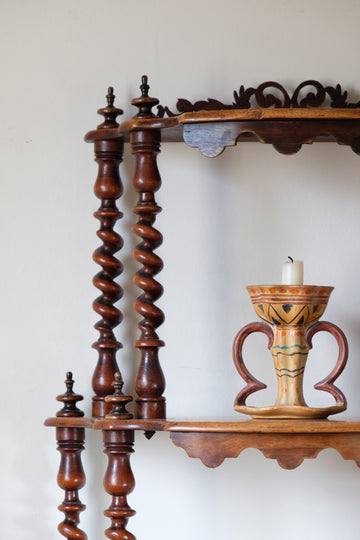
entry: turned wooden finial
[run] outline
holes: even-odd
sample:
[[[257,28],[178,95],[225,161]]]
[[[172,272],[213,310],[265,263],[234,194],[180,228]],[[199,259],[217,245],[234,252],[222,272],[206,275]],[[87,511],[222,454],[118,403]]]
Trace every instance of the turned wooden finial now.
[[[141,81],[142,79],[142,83],[140,87],[140,88],[142,95],[142,97],[149,97],[148,94],[150,87],[148,84],[148,77],[147,75],[143,75]]]
[[[104,121],[102,124],[98,125],[98,129],[104,129],[113,128],[119,126],[116,120],[117,116],[124,113],[121,109],[114,107],[114,103],[115,97],[113,87],[109,87],[106,97],[107,102],[107,106],[98,110],[98,114],[104,116]]]
[[[106,96],[107,102],[109,107],[113,107],[115,97],[114,92],[114,91],[113,87],[109,87],[108,90],[108,94]]]
[[[76,405],[77,401],[83,400],[83,395],[75,394],[73,391],[74,380],[73,380],[71,372],[67,372],[66,377],[65,383],[66,387],[66,393],[58,396],[57,395],[56,399],[64,404],[62,409],[56,413],[56,417],[80,417],[84,416],[84,412],[78,409]]]
[[[132,105],[133,105],[139,108],[139,113],[135,116],[140,117],[154,117],[155,115],[151,112],[152,107],[158,105],[159,101],[157,98],[149,97],[148,92],[150,87],[148,84],[148,79],[147,75],[142,75],[142,83],[140,86],[141,93],[141,97],[135,98],[131,101]]]
[[[112,404],[112,409],[110,413],[106,415],[106,418],[111,419],[129,419],[134,416],[126,410],[127,403],[131,402],[133,398],[130,396],[125,396],[122,391],[123,385],[123,381],[120,372],[115,372],[113,386],[115,390],[113,394],[105,397],[105,402]]]

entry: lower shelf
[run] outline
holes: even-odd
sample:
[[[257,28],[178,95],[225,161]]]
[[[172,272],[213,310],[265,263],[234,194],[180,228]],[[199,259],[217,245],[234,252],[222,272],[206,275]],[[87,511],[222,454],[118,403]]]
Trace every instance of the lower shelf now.
[[[156,419],[152,420],[138,419],[123,420],[80,418],[49,418],[45,425],[57,427],[81,427],[109,431],[129,431],[142,430],[149,438],[157,431],[169,432],[172,442],[185,450],[190,457],[199,458],[208,467],[217,467],[227,458],[236,458],[245,448],[258,448],[266,458],[276,459],[281,467],[288,469],[297,468],[306,458],[315,458],[323,448],[332,448],[337,450],[344,459],[353,460],[360,466],[360,420],[272,420],[212,421],[168,420]]]

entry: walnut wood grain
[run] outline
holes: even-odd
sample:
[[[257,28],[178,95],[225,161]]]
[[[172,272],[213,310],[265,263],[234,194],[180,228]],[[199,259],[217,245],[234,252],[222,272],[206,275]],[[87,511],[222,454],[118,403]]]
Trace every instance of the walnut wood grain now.
[[[67,392],[58,398],[64,405],[55,418],[47,418],[45,425],[55,427],[61,459],[57,483],[65,492],[65,498],[59,509],[66,515],[58,530],[69,540],[86,540],[86,534],[78,527],[80,512],[86,508],[80,501],[78,492],[86,483],[80,455],[84,447],[85,428],[103,430],[105,451],[109,460],[103,484],[111,497],[111,503],[105,514],[112,522],[105,534],[111,540],[136,540],[126,527],[128,520],[134,513],[126,499],[136,485],[130,464],[135,430],[168,432],[174,444],[184,449],[189,456],[200,459],[207,467],[217,467],[226,458],[236,458],[244,448],[258,448],[267,458],[276,459],[281,466],[288,469],[295,468],[306,458],[315,458],[323,448],[334,448],[346,459],[354,460],[360,467],[360,420],[216,420],[165,420],[164,378],[157,353],[164,344],[157,334],[157,329],[163,322],[163,313],[155,304],[162,293],[162,286],[154,279],[162,266],[162,261],[154,252],[163,239],[153,224],[160,209],[154,196],[162,183],[155,159],[160,149],[160,140],[183,141],[211,157],[218,155],[227,146],[233,146],[239,141],[258,141],[273,145],[280,153],[289,154],[297,152],[303,144],[310,144],[316,140],[334,140],[360,153],[360,111],[355,109],[360,103],[347,103],[347,95],[338,84],[335,88],[312,81],[302,82],[291,96],[280,84],[271,82],[234,93],[234,103],[226,106],[215,100],[191,103],[181,99],[179,113],[169,118],[161,117],[161,105],[157,117],[151,109],[160,103],[148,95],[149,86],[145,75],[142,80],[141,96],[132,102],[138,109],[138,115],[119,126],[115,118],[123,111],[114,107],[113,89],[109,88],[106,107],[99,110],[105,121],[86,135],[85,140],[94,143],[99,171],[94,190],[101,203],[95,215],[100,221],[98,235],[102,243],[93,256],[102,269],[93,280],[101,293],[93,307],[102,319],[96,325],[100,337],[94,346],[100,355],[93,379],[94,393],[93,418],[85,418],[75,403],[82,397],[72,392],[72,377],[67,377]],[[130,139],[137,163],[133,183],[139,198],[134,210],[139,218],[134,230],[142,240],[134,253],[142,267],[134,280],[143,291],[136,303],[136,309],[143,318],[140,324],[141,335],[136,344],[142,356],[136,380],[138,418],[133,419],[125,408],[131,397],[121,394],[122,379],[118,375],[116,394],[111,397],[114,375],[117,370],[116,353],[120,346],[113,331],[122,318],[115,304],[123,292],[115,280],[123,269],[115,255],[122,245],[121,237],[113,230],[116,222],[121,215],[115,203],[123,191],[118,169],[122,158],[124,140]],[[340,359],[330,375],[318,384],[318,388],[328,391],[339,401],[342,396],[333,384],[343,366]],[[326,99],[334,108],[310,109],[324,105]],[[313,89],[303,97],[303,89],[310,85]],[[255,100],[259,108],[251,109],[250,99]],[[275,94],[268,92],[272,87],[276,90]]]
[[[266,458],[276,459],[281,468],[293,469],[299,466],[304,459],[315,458],[323,448],[333,448],[339,452],[344,459],[353,459],[360,467],[360,433],[321,433],[312,434],[306,433],[300,434],[296,433],[278,434],[276,436],[263,433],[212,433],[172,432],[170,436],[174,444],[184,449],[190,457],[199,458],[208,467],[217,467],[227,458],[236,458],[243,449],[250,448],[256,448],[262,451]]]
[[[50,417],[45,420],[44,425],[48,427],[71,427],[91,429],[94,424],[94,418],[85,417],[79,418],[68,418]]]
[[[280,83],[272,81],[267,81],[262,83],[257,87],[250,87],[246,88],[242,84],[238,90],[233,92],[233,103],[224,103],[216,99],[210,98],[192,103],[188,100],[182,98],[178,99],[176,106],[177,110],[181,113],[199,111],[228,110],[230,111],[254,108],[305,108],[309,107],[314,108],[322,107],[341,108],[347,108],[352,109],[360,107],[360,101],[356,102],[348,102],[348,92],[343,90],[339,83],[334,87],[329,85],[325,85],[315,80],[307,80],[300,83],[292,92],[287,90]],[[166,114],[171,117],[177,114],[172,112],[169,107],[160,105],[158,108],[158,114],[162,117]]]
[[[295,420],[269,419],[259,419],[253,420],[243,416],[244,420],[222,419],[215,420],[199,419],[143,419],[137,418],[119,421],[112,419],[93,419],[93,428],[98,429],[141,430],[194,432],[225,433],[266,433],[270,434],[305,433],[313,434],[322,433],[360,433],[360,419],[338,420],[307,420],[299,419]]]
[[[79,514],[86,508],[79,498],[78,492],[85,484],[86,479],[81,460],[81,453],[84,449],[84,444],[85,432],[83,428],[78,428],[58,427],[56,430],[56,438],[58,442],[58,449],[61,456],[61,460],[57,480],[59,487],[65,491],[65,497],[58,509],[65,514],[65,520],[58,525],[59,532],[68,540],[86,540],[88,535],[78,527],[80,519]]]
[[[339,119],[335,120],[319,119],[297,119],[289,120],[285,119],[267,120],[245,120],[207,123],[188,123],[184,124],[183,136],[185,141],[189,146],[198,148],[206,157],[214,157],[222,153],[226,146],[234,146],[241,135],[249,134],[255,136],[260,142],[273,145],[278,152],[288,155],[294,154],[300,150],[303,144],[312,144],[317,138],[326,136],[340,144],[350,146],[356,154],[360,152],[360,119],[350,120]]]
[[[337,142],[351,147],[355,153],[360,153],[360,109],[288,109],[255,109],[230,111],[226,110],[189,112],[175,117],[160,119],[154,117],[134,119],[123,124],[119,128],[126,138],[128,133],[139,129],[148,130],[162,130],[162,140],[167,141],[185,141],[187,145],[197,148],[207,157],[215,157],[221,154],[227,146],[233,146],[239,141],[255,141],[273,145],[276,150],[283,154],[290,155],[299,151],[303,144],[311,144],[316,141],[329,142]]]
[[[105,452],[108,457],[108,465],[104,479],[104,486],[106,491],[111,495],[112,499],[110,506],[104,513],[111,521],[111,526],[104,532],[109,540],[136,540],[134,535],[126,529],[128,519],[134,515],[135,511],[128,505],[127,498],[128,494],[134,489],[135,483],[134,477],[130,465],[130,456],[133,451],[134,435],[134,431],[103,431]]]
[[[316,109],[298,108],[294,109],[288,108],[280,108],[264,109],[260,108],[258,109],[243,109],[231,111],[227,110],[199,111],[184,113],[178,116],[178,123],[182,124],[191,123],[199,123],[223,121],[260,120],[278,119],[287,120],[295,120],[299,119],[306,120],[337,120],[341,119],[346,120],[360,120],[360,109],[331,109],[327,108],[321,109]]]
[[[63,405],[62,409],[58,411],[56,421],[65,420],[68,425],[63,427],[57,424],[56,431],[56,437],[61,458],[57,481],[60,488],[64,490],[65,494],[64,500],[58,509],[65,514],[65,520],[59,524],[58,529],[61,534],[68,540],[86,540],[87,536],[85,532],[78,527],[80,519],[80,512],[84,511],[86,507],[80,500],[79,495],[79,490],[85,485],[86,479],[81,460],[81,453],[84,449],[85,431],[82,425],[84,421],[83,417],[84,413],[76,407],[76,403],[84,398],[80,394],[73,393],[73,387],[74,381],[72,377],[72,373],[68,371],[65,382],[67,391],[63,394],[56,397]],[[72,421],[76,424],[71,425]]]
[[[133,230],[142,239],[134,251],[134,257],[142,266],[135,275],[134,282],[144,292],[137,298],[134,308],[141,315],[142,319],[138,325],[141,334],[135,345],[139,349],[141,357],[136,379],[136,391],[138,396],[136,400],[136,416],[143,418],[165,418],[166,412],[164,392],[165,386],[165,379],[159,361],[159,348],[164,346],[164,342],[158,337],[157,328],[164,322],[164,313],[155,303],[161,296],[163,292],[163,287],[155,278],[164,265],[161,259],[154,251],[162,244],[162,235],[154,226],[156,216],[161,210],[155,199],[155,194],[161,186],[161,178],[157,165],[156,156],[160,150],[161,130],[153,130],[139,129],[131,133],[131,143],[136,162],[133,180],[133,186],[138,195],[138,201],[133,211],[139,217]],[[143,76],[141,88],[142,96],[131,101],[140,110],[135,118],[153,118],[151,108],[158,103],[157,99],[148,96],[148,89],[147,78]]]
[[[244,448],[259,448],[266,458],[276,459],[281,467],[290,469],[299,466],[304,459],[315,458],[323,448],[333,448],[338,451],[343,458],[354,460],[360,467],[360,421],[318,420],[256,420],[234,421],[197,421],[155,420],[134,419],[120,422],[105,420],[97,420],[93,423],[95,429],[159,431],[169,432],[173,443],[183,448],[190,457],[199,458],[207,467],[218,467],[226,457],[236,458]]]
[[[123,190],[119,169],[123,154],[123,138],[119,130],[116,139],[108,136],[118,129],[117,116],[123,112],[114,106],[114,97],[113,90],[110,86],[107,96],[107,106],[97,112],[104,116],[104,122],[98,126],[97,130],[86,136],[88,142],[94,142],[95,155],[98,166],[98,175],[95,183],[94,190],[96,197],[100,199],[100,208],[93,214],[101,223],[97,235],[102,243],[94,252],[93,259],[101,268],[92,281],[101,294],[93,301],[93,309],[102,318],[94,325],[100,336],[92,346],[98,351],[98,361],[93,375],[92,382],[94,393],[92,415],[102,417],[110,412],[111,406],[105,402],[105,397],[113,392],[112,384],[114,379],[115,372],[119,371],[116,358],[117,350],[123,346],[115,337],[114,328],[122,321],[122,314],[115,304],[122,297],[122,288],[115,280],[122,271],[122,265],[115,255],[121,249],[123,242],[121,236],[114,230],[114,226],[122,214],[117,207],[116,202],[122,194]]]
[[[360,109],[335,108],[323,108],[319,109],[299,108],[294,109],[288,108],[272,108],[268,109],[260,108],[255,109],[248,109],[226,110],[220,109],[207,111],[205,110],[186,112],[170,118],[160,118],[156,116],[146,117],[134,117],[121,123],[119,129],[121,133],[129,132],[139,129],[157,129],[166,130],[182,124],[195,123],[223,122],[249,120],[272,120],[276,119],[289,120],[299,119],[304,120],[327,120],[331,121],[342,120],[360,120]],[[95,139],[97,132],[91,132],[86,136],[85,140]],[[112,138],[117,136],[117,130],[109,130],[107,136]]]
[[[121,375],[118,371],[115,375],[115,379],[113,384],[114,388],[114,393],[110,395],[105,397],[105,402],[111,404],[112,409],[106,416],[106,418],[116,419],[120,420],[125,419],[129,419],[134,416],[126,410],[126,405],[132,401],[132,396],[126,395],[122,392],[123,382]]]

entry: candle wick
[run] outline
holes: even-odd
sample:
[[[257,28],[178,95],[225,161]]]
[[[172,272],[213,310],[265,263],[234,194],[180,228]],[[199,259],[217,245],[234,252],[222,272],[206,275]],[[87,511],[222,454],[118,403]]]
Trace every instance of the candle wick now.
[[[292,263],[294,262],[292,257],[288,256],[288,257]]]

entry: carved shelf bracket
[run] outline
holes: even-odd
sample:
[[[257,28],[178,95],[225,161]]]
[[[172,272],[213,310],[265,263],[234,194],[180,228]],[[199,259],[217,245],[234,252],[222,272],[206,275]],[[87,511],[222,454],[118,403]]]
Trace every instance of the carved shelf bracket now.
[[[274,434],[262,433],[215,433],[171,432],[170,436],[173,443],[186,451],[189,457],[198,458],[208,467],[212,468],[217,467],[227,458],[236,458],[245,448],[258,448],[266,458],[276,459],[281,467],[285,469],[293,469],[301,465],[304,459],[315,458],[323,448],[335,448],[345,460],[354,460],[360,467],[360,433],[339,433],[335,434],[323,433],[281,433],[274,438]],[[358,440],[358,445],[354,445],[354,437]]]
[[[235,146],[241,137],[251,137],[262,143],[271,144],[280,153],[287,155],[292,155],[298,152],[304,144],[312,144],[318,138],[331,137],[339,144],[350,146],[355,153],[360,154],[360,142],[359,127],[355,125],[350,125],[348,120],[338,120],[336,124],[330,125],[328,120],[309,120],[305,122],[300,120],[291,120],[291,134],[289,134],[287,127],[288,120],[272,120],[245,120],[205,123],[193,123],[185,124],[183,130],[183,137],[186,144],[191,147],[198,148],[205,157],[215,157],[219,155],[229,146]]]

